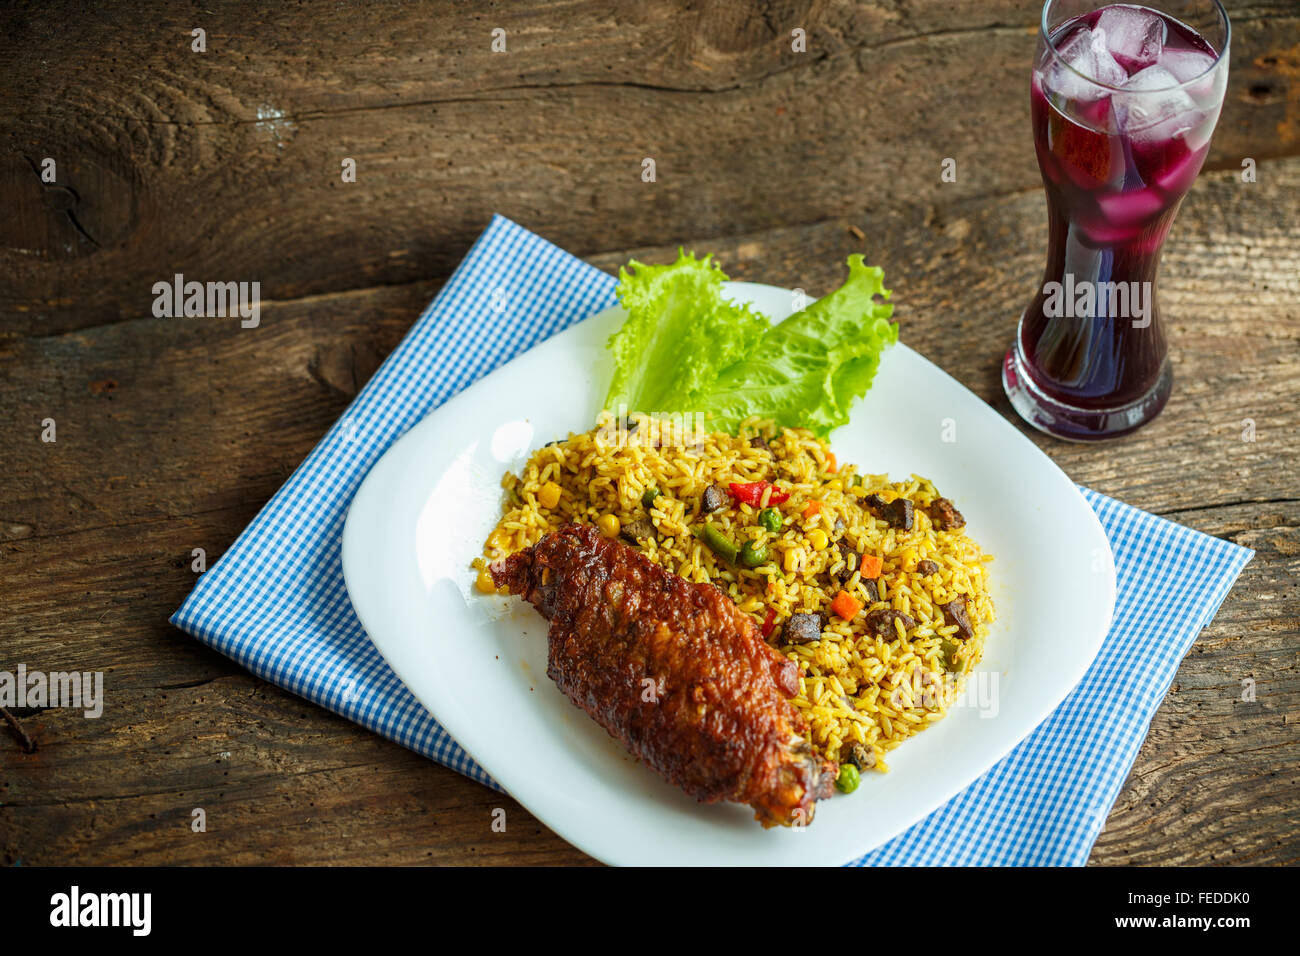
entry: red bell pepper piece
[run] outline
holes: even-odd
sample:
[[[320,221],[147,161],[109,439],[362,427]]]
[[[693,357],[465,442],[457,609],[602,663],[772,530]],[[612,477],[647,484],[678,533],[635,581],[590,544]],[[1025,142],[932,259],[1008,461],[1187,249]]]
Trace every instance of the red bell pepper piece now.
[[[761,629],[761,633],[764,638],[769,637],[773,630],[776,616],[776,608],[769,608]]]
[[[754,507],[761,507],[764,494],[768,489],[772,488],[768,503],[772,505],[783,503],[789,499],[790,494],[775,488],[771,483],[762,480],[749,483],[729,483],[730,494],[740,501]]]

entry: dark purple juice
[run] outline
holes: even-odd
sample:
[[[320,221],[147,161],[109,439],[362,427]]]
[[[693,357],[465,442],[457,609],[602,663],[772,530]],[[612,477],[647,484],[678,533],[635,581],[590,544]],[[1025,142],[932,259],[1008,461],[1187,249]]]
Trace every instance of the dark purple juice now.
[[[1157,398],[1161,406],[1168,393],[1167,345],[1154,298],[1160,251],[1182,200],[1202,166],[1222,101],[1226,72],[1214,69],[1218,54],[1198,33],[1171,17],[1143,7],[1111,5],[1059,25],[1031,77],[1031,105],[1034,141],[1048,200],[1049,238],[1045,282],[1020,321],[1019,348],[1022,376],[1048,400],[1076,409],[1117,409]],[[1103,427],[1116,434],[1113,422]]]

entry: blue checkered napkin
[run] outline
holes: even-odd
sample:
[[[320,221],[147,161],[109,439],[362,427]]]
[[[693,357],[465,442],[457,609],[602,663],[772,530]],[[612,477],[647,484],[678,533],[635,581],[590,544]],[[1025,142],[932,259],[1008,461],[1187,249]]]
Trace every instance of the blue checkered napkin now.
[[[499,215],[480,237],[446,285],[339,420],[213,568],[204,573],[171,622],[266,679],[492,787],[497,786],[430,716],[383,660],[355,616],[346,591],[340,559],[342,529],[348,505],[367,471],[400,436],[440,404],[490,371],[558,331],[616,302],[614,279]]]
[[[399,436],[448,398],[533,344],[615,302],[614,279],[498,215],[403,341],[314,450],[196,587],[171,621],[264,678],[490,786],[496,785],[429,715],[382,660],[354,615],[344,585],[340,559],[341,533],[348,503],[365,474]],[[1084,862],[1145,736],[1148,725],[1187,649],[1213,615],[1252,552],[1155,517],[1085,489],[1112,543],[1119,577],[1117,616],[1100,654],[1081,684],[1043,725],[981,779],[921,822],[861,860],[859,864],[1076,864]]]
[[[1163,519],[1082,487],[1111,544],[1117,571],[1117,602],[1113,623],[1099,654],[1081,682],[1047,720],[990,771],[934,813],[860,860],[856,865],[1083,865],[1143,743],[1151,720],[1197,634],[1208,624],[1254,552]]]

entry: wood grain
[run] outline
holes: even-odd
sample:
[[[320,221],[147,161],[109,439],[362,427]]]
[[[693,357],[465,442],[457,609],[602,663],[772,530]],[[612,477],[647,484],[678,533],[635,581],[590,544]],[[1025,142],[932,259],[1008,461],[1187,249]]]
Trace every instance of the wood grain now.
[[[517,2],[467,18],[449,5],[420,13],[386,5],[318,6],[267,13],[258,5],[231,3],[209,12],[176,14],[139,2],[113,4],[98,18],[66,18],[56,4],[29,4],[0,31],[0,56],[33,68],[17,70],[4,106],[0,198],[16,208],[0,236],[0,306],[17,314],[22,331],[49,333],[148,313],[153,283],[179,272],[198,280],[260,280],[264,297],[278,300],[446,275],[493,211],[508,215],[580,255],[684,239],[704,240],[852,214],[906,197],[910,202],[996,194],[1039,184],[1028,129],[1027,65],[1033,55],[1037,11],[1025,3],[878,2],[859,4],[777,3],[761,17],[725,1],[685,5],[572,3],[545,9]],[[1295,152],[1300,145],[1300,11],[1293,1],[1234,8],[1233,87],[1209,162],[1218,169]],[[32,168],[48,155],[63,170],[57,185],[41,184]],[[208,52],[192,53],[190,29],[207,24]],[[790,31],[800,26],[810,34],[807,53],[791,51]],[[491,53],[491,29],[506,30],[507,53]],[[357,160],[357,183],[341,182],[342,159]],[[957,182],[939,181],[944,158],[957,160]],[[657,182],[642,182],[642,160],[656,159]]]
[[[0,613],[0,668],[104,670],[109,705],[97,721],[57,709],[16,714],[38,749],[29,755],[0,727],[0,859],[12,863],[575,863],[587,860],[509,800],[259,680],[165,623],[194,582],[192,548],[214,561],[289,475],[397,342],[496,210],[612,270],[632,255],[662,262],[681,244],[716,253],[733,277],[827,292],[854,251],[885,267],[905,339],[1014,421],[998,383],[998,361],[1042,268],[1046,212],[1029,143],[1024,87],[1035,13],[1026,3],[776,3],[760,14],[728,4],[506,4],[467,16],[448,8],[312,5],[251,14],[243,2],[179,15],[131,2],[82,18],[61,3],[17,4],[0,13],[0,51],[14,67],[0,98]],[[1234,4],[1233,84],[1210,164],[1187,201],[1164,255],[1160,294],[1177,365],[1174,399],[1152,427],[1099,448],[1032,438],[1078,482],[1254,550],[1258,554],[1183,664],[1091,859],[1099,864],[1297,863],[1299,856],[1300,457],[1295,420],[1300,384],[1300,3]],[[190,278],[263,281],[263,321],[153,318],[151,284],[177,271]],[[42,185],[32,164],[57,154],[60,182]],[[208,53],[187,48],[196,16],[208,23]],[[788,29],[806,23],[810,53],[789,53]],[[357,183],[339,181],[340,157],[358,158]],[[957,157],[958,182],[940,183],[938,161]],[[640,160],[658,157],[658,183],[640,182]],[[490,29],[506,28],[509,53],[490,53]],[[1258,160],[1258,182],[1240,181],[1245,156]],[[190,832],[193,808],[208,812],[208,832]],[[44,418],[57,420],[57,443],[39,440]],[[495,807],[507,809],[506,833],[490,829]]]

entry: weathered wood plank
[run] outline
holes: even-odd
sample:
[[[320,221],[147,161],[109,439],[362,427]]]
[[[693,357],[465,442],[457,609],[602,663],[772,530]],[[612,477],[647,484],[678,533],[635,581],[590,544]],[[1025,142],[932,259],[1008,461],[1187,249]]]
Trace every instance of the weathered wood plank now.
[[[303,457],[406,329],[438,284],[427,281],[266,305],[259,329],[240,329],[237,320],[134,319],[77,331],[0,340],[0,418],[8,423],[0,460],[6,478],[0,512],[0,640],[5,662],[106,671],[111,703],[98,722],[50,710],[21,718],[41,747],[31,756],[0,736],[0,851],[9,861],[164,862],[570,862],[582,858],[511,802],[260,681],[164,624],[193,582],[189,549],[203,546],[213,561]],[[1095,449],[1034,439],[1075,478],[1127,501],[1255,548],[1260,553],[1184,665],[1094,855],[1095,862],[1295,862],[1298,830],[1292,802],[1298,768],[1296,651],[1300,629],[1295,413],[1300,391],[1300,327],[1296,293],[1300,259],[1300,159],[1261,164],[1259,183],[1243,184],[1231,173],[1205,174],[1188,201],[1164,260],[1161,296],[1172,334],[1179,377],[1174,399],[1156,424],[1121,442]],[[998,360],[1041,267],[1044,209],[1038,190],[882,207],[867,215],[693,243],[717,255],[736,277],[825,291],[839,280],[845,255],[859,250],[886,267],[906,340],[1008,415],[997,380]],[[605,252],[591,261],[610,269],[630,256],[666,259],[674,246]],[[190,834],[185,823],[195,805],[209,810],[209,834]],[[494,835],[486,825],[493,807],[507,806],[509,831]],[[39,442],[41,418],[58,421],[58,443]],[[1245,676],[1258,682],[1257,703],[1238,702]],[[1257,441],[1241,442],[1241,420],[1256,421]]]
[[[110,706],[98,723],[63,710],[45,711],[23,722],[40,743],[36,754],[8,757],[0,767],[0,858],[29,865],[74,862],[86,864],[258,864],[579,863],[588,859],[544,828],[514,802],[236,670],[226,661],[207,661],[208,668],[231,673],[210,678],[197,687],[134,686],[118,667],[106,677]],[[505,808],[505,832],[493,831],[493,810]],[[194,832],[195,809],[203,810],[205,831]]]
[[[7,506],[16,514],[41,512],[40,534],[54,534],[112,520],[156,519],[226,506],[233,476],[265,497],[291,471],[417,314],[435,286],[423,283],[265,306],[261,328],[241,329],[237,319],[144,319],[63,335],[10,340],[0,359],[24,375],[0,381],[0,399],[27,440],[0,449],[10,480]],[[1300,241],[1296,202],[1300,165],[1290,161],[1265,165],[1259,183],[1243,184],[1233,174],[1206,174],[1188,200],[1165,254],[1161,286],[1162,308],[1169,323],[1179,385],[1164,416],[1134,437],[1098,449],[1032,437],[1076,479],[1150,510],[1165,511],[1203,504],[1294,497],[1295,484],[1292,412],[1299,386]],[[693,244],[714,252],[735,277],[796,286],[818,295],[839,282],[847,254],[860,250],[885,268],[907,341],[1005,412],[998,377],[999,359],[1041,269],[1045,214],[1040,193],[1026,192],[1004,197],[883,210],[857,221],[868,237],[860,243],[841,221]],[[651,247],[592,258],[610,270],[630,255],[666,259],[674,249]],[[59,421],[60,442],[50,446],[35,440],[46,415]],[[1256,441],[1242,442],[1243,420],[1254,420]],[[1206,464],[1189,474],[1181,463],[1202,457]],[[77,460],[56,472],[72,444]],[[148,408],[149,396],[169,396],[168,402]]]
[[[1282,505],[1241,505],[1194,510],[1177,515],[1182,522],[1257,551],[1213,623],[1206,628],[1182,665],[1092,855],[1091,863],[1140,865],[1275,864],[1295,865],[1300,859],[1300,812],[1294,796],[1300,791],[1300,529],[1300,508],[1292,501]]]
[[[236,2],[209,11],[161,12],[145,2],[114,4],[96,18],[69,16],[63,3],[17,5],[0,17],[0,56],[13,67],[0,104],[0,304],[10,331],[44,334],[149,314],[153,284],[178,272],[198,279],[260,281],[266,298],[285,299],[446,275],[491,212],[502,211],[582,255],[687,237],[704,241],[848,215],[904,201],[942,202],[1035,187],[1038,181],[1029,132],[1026,87],[1037,11],[1023,3],[915,2],[732,4],[716,0],[698,5],[566,3],[539,10],[521,2],[467,15],[463,8],[313,5],[309,13]],[[1211,167],[1239,168],[1242,159],[1294,155],[1300,143],[1300,7],[1276,0],[1236,5],[1231,94],[1210,159]],[[61,171],[57,184],[41,184],[35,168],[48,155]],[[949,156],[959,163],[956,183],[940,183],[940,162]],[[191,52],[190,29],[207,29],[207,53]],[[790,30],[808,30],[808,52],[792,52]],[[340,181],[344,157],[357,160],[357,182]],[[491,29],[506,30],[507,52],[492,53]],[[642,160],[657,161],[657,181],[642,182]]]
[[[88,862],[416,862],[428,860],[569,861],[577,856],[507,800],[251,677],[221,657],[163,627],[160,620],[189,581],[185,570],[162,566],[141,582],[139,560],[115,560],[111,529],[85,533],[118,579],[84,581],[92,593],[140,592],[126,609],[104,609],[102,622],[88,618],[55,635],[18,635],[24,658],[49,667],[107,667],[108,708],[97,722],[66,711],[46,711],[23,720],[41,747],[34,756],[0,747],[1,853],[31,864],[75,858]],[[1232,506],[1196,512],[1192,524],[1258,550],[1259,555],[1182,667],[1093,858],[1102,863],[1295,862],[1299,825],[1292,800],[1300,767],[1294,725],[1300,714],[1300,677],[1296,668],[1296,633],[1300,625],[1300,517],[1265,508]],[[185,829],[196,805],[209,814],[209,832],[201,838]],[[507,806],[507,834],[493,834],[487,825],[496,806]],[[47,584],[71,604],[77,581]],[[1246,676],[1257,682],[1255,703],[1240,700]],[[178,543],[188,529],[163,525]]]

